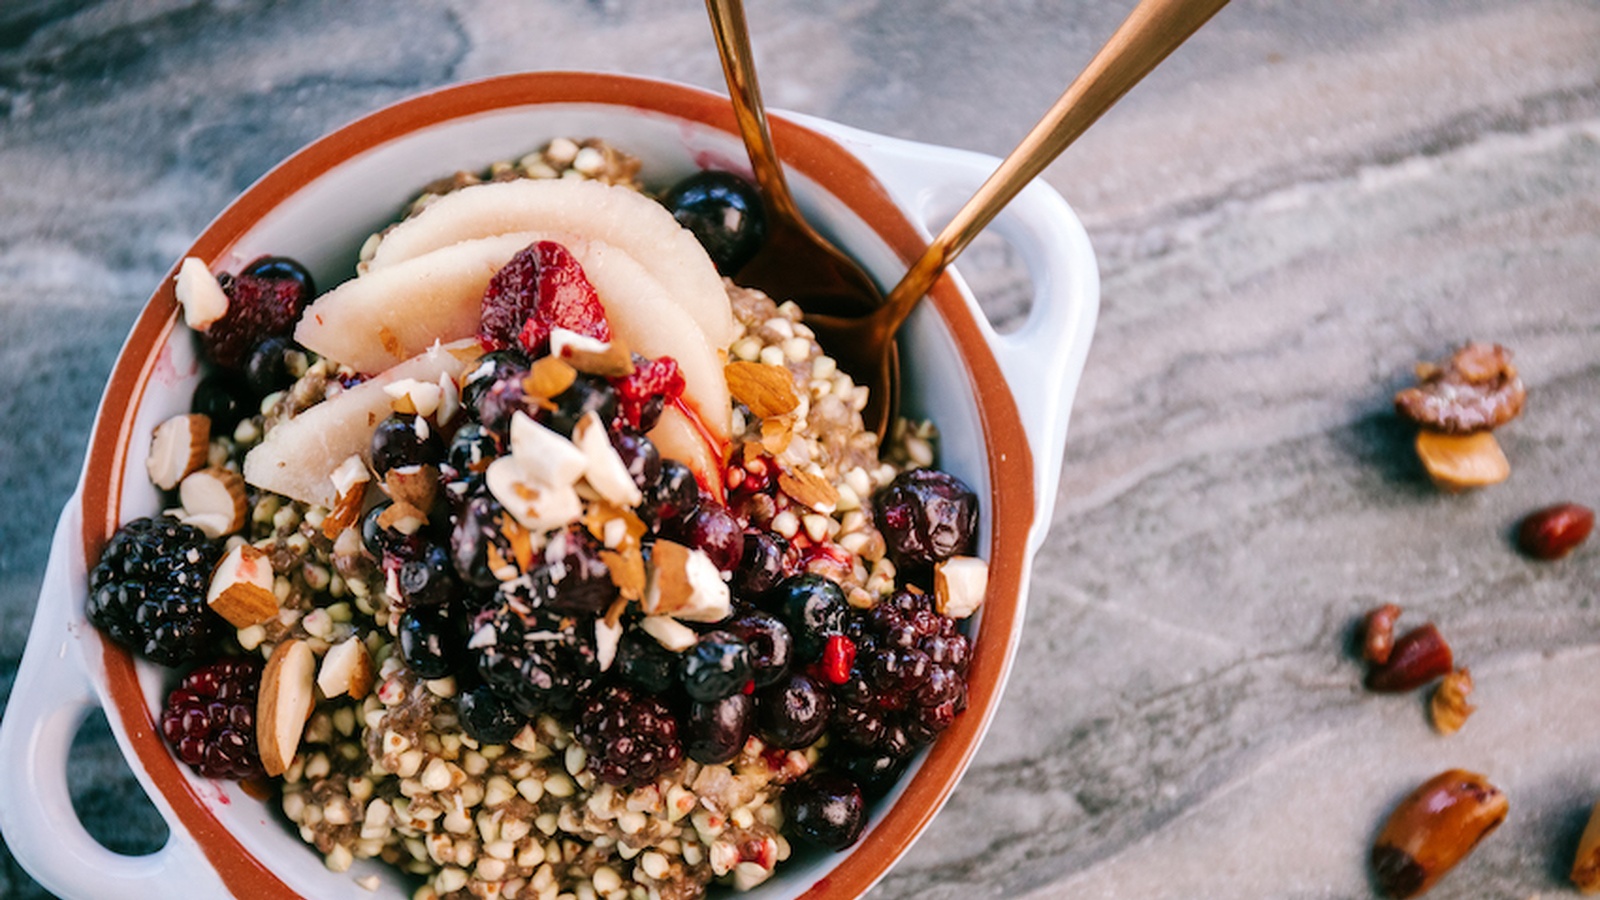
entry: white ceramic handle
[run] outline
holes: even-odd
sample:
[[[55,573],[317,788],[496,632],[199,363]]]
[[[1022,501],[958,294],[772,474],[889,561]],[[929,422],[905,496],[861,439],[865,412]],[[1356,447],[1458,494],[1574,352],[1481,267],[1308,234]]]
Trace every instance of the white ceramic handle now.
[[[182,828],[171,827],[169,840],[161,850],[146,856],[124,856],[102,846],[84,829],[73,808],[66,771],[73,741],[86,715],[102,704],[87,675],[85,653],[97,650],[99,640],[68,598],[82,598],[83,588],[73,589],[73,578],[82,583],[83,567],[70,543],[79,540],[79,497],[74,495],[58,523],[42,593],[18,675],[0,729],[0,793],[0,829],[10,850],[27,871],[52,893],[65,898],[165,898],[221,895],[211,885],[220,886],[211,868]]]
[[[1048,522],[1058,486],[1071,403],[1084,365],[1098,309],[1099,278],[1086,231],[1066,201],[1047,184],[1037,179],[1016,196],[989,226],[1015,249],[1025,265],[1034,289],[1030,311],[1020,327],[998,334],[974,306],[1017,404],[1034,453],[1040,522]],[[1001,162],[995,157],[870,134],[806,116],[785,113],[787,117],[829,134],[865,162],[898,202],[931,238],[934,216],[947,216],[974,193]],[[1033,543],[1042,541],[1044,528],[1033,529]],[[966,283],[952,271],[965,290]]]

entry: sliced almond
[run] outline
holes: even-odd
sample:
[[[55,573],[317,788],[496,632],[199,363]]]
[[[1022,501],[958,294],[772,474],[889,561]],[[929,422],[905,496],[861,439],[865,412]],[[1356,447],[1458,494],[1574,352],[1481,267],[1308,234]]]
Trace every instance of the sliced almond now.
[[[238,630],[264,623],[278,616],[279,606],[273,589],[275,576],[268,554],[250,544],[244,542],[226,554],[214,571],[208,590],[207,605]]]
[[[172,490],[187,476],[203,467],[207,460],[210,435],[210,420],[206,415],[193,413],[175,416],[158,425],[152,434],[150,453],[146,463],[151,482],[162,490]]]
[[[448,424],[460,410],[460,393],[459,388],[455,380],[447,374],[441,374],[438,379],[438,385],[440,389],[440,398],[435,418],[441,426]]]
[[[218,467],[211,467],[194,472],[185,477],[178,486],[179,497],[183,512],[181,520],[199,527],[211,538],[216,539],[239,531],[245,525],[247,513],[245,480],[238,473]]]
[[[802,469],[784,469],[779,472],[778,479],[780,489],[792,499],[805,506],[819,513],[830,514],[837,508],[839,498],[838,491],[821,475]]]
[[[570,364],[553,356],[546,356],[534,362],[530,367],[528,375],[524,377],[522,387],[527,395],[548,399],[557,396],[568,389],[575,381],[577,372]]]
[[[603,617],[595,620],[595,634],[596,658],[600,672],[607,671],[614,660],[617,648],[623,629],[620,623],[614,623]]]
[[[745,361],[727,363],[724,370],[729,390],[734,399],[743,404],[758,418],[765,419],[793,412],[800,405],[792,373],[785,367]]]
[[[311,714],[314,704],[316,656],[305,642],[297,639],[288,639],[277,645],[264,669],[257,703],[257,741],[260,758],[267,775],[276,777],[286,772],[297,751],[305,725]]]
[[[490,492],[523,527],[539,533],[577,521],[583,515],[583,503],[571,484],[552,484],[529,477],[516,459],[500,456],[485,471],[485,483]]]
[[[573,428],[572,443],[584,455],[586,462],[583,477],[602,498],[618,506],[630,508],[638,506],[642,501],[642,492],[611,442],[605,426],[600,420],[598,413],[591,410],[583,415]]]
[[[437,496],[439,487],[439,470],[431,465],[420,466],[412,465],[395,468],[386,473],[384,481],[384,491],[394,500],[404,502],[419,510],[425,511],[431,509]]]
[[[369,652],[359,636],[353,636],[331,647],[324,656],[315,682],[323,695],[329,698],[345,695],[358,700],[363,699],[370,691],[375,679],[373,663]]]
[[[359,454],[348,458],[330,476],[336,492],[336,499],[328,515],[324,518],[322,528],[324,536],[331,540],[336,540],[346,530],[356,523],[361,514],[367,485],[370,480],[370,475]]]
[[[988,566],[986,561],[978,557],[956,556],[942,561],[934,567],[934,593],[937,610],[940,614],[959,619],[968,617],[982,605],[986,594],[988,579]]]
[[[1438,487],[1453,492],[1482,487],[1502,482],[1510,475],[1510,465],[1492,432],[1484,431],[1466,435],[1452,435],[1423,430],[1416,437],[1416,451],[1430,477]]]
[[[623,377],[633,374],[635,369],[630,350],[617,337],[607,343],[563,328],[554,328],[551,333],[550,342],[551,355],[568,363],[577,371],[603,377]]]
[[[639,623],[640,627],[655,639],[664,647],[674,652],[681,652],[695,645],[698,640],[698,634],[688,626],[669,616],[656,615],[643,617]]]
[[[642,554],[636,546],[622,551],[608,549],[600,551],[599,557],[609,570],[612,581],[623,598],[630,600],[641,600],[648,585]]]
[[[381,527],[394,530],[406,535],[414,534],[428,522],[428,516],[423,510],[403,500],[397,499],[378,516],[377,523]]]
[[[391,405],[397,413],[425,416],[432,416],[438,409],[443,396],[443,391],[439,384],[410,378],[401,379],[384,386],[384,391],[391,399]]]
[[[653,615],[669,615],[685,621],[712,622],[725,618],[731,610],[731,597],[728,586],[717,567],[703,551],[662,539],[656,541],[653,549],[648,583],[642,603],[645,613]]]
[[[523,412],[519,411],[513,414],[510,430],[510,454],[522,470],[526,478],[553,485],[572,485],[582,476],[587,465],[587,460],[583,453],[567,438],[537,422]]]
[[[182,262],[175,280],[175,290],[176,298],[183,309],[186,325],[197,331],[204,331],[226,314],[230,302],[218,280],[201,259],[187,256]]]

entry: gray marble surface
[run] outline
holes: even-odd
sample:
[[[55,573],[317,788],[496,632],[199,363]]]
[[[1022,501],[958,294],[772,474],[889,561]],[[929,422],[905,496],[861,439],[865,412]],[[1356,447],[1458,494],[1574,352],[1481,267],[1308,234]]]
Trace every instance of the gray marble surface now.
[[[1414,784],[1450,765],[1483,770],[1511,796],[1511,818],[1432,897],[1573,896],[1564,877],[1589,808],[1600,795],[1600,544],[1557,564],[1533,564],[1514,553],[1507,536],[1522,513],[1558,499],[1600,504],[1600,3],[1577,0],[1428,0],[1315,3],[1237,0],[1046,174],[1089,225],[1104,276],[1102,315],[1073,416],[1054,529],[1038,561],[1020,660],[989,739],[948,807],[874,895],[889,897],[1369,897],[1364,854],[1387,809]],[[72,489],[99,391],[125,332],[156,280],[228,199],[297,146],[380,104],[450,81],[524,69],[589,68],[721,85],[702,9],[696,2],[349,2],[12,0],[0,7],[0,472],[0,699],[9,694],[43,570],[50,518]],[[1008,151],[1126,12],[1129,0],[934,2],[767,0],[749,10],[769,102],[884,133],[995,153]],[[1509,483],[1474,495],[1444,496],[1429,486],[1388,403],[1414,363],[1473,336],[1514,347],[1531,392],[1526,414],[1501,434],[1514,471]],[[1384,600],[1438,623],[1477,678],[1479,713],[1452,739],[1431,733],[1420,696],[1369,696],[1346,646],[1355,617]],[[158,846],[162,826],[121,767],[105,727],[90,725],[74,749],[75,793],[90,831],[127,853]],[[998,319],[1017,315],[1023,285],[1004,246],[984,244],[964,266]],[[7,854],[0,853],[0,897],[45,896]]]

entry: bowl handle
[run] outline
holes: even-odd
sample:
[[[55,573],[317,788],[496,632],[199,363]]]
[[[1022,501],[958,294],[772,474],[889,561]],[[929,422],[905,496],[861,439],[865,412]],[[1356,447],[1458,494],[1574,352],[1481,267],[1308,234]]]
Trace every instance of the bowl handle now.
[[[973,302],[973,308],[1012,391],[1034,452],[1038,522],[1048,522],[1056,496],[1072,399],[1085,363],[1098,310],[1099,278],[1087,233],[1068,203],[1048,184],[1036,178],[995,219],[990,228],[1008,242],[1021,257],[1033,286],[1032,306],[1020,326],[999,334]],[[1001,161],[991,156],[884,137],[806,116],[787,113],[783,115],[828,134],[864,161],[931,240],[935,216],[939,225],[993,173]],[[952,273],[971,302],[971,291],[956,271]],[[1043,541],[1044,528],[1032,529],[1033,544]]]
[[[89,679],[86,655],[98,651],[100,639],[81,615],[81,603],[63,602],[62,595],[79,597],[85,573],[77,546],[81,533],[80,497],[74,495],[58,523],[30,637],[0,729],[0,798],[0,829],[11,852],[29,873],[54,894],[69,898],[223,896],[226,892],[199,849],[181,828],[171,827],[169,840],[160,850],[145,856],[121,855],[102,846],[84,829],[74,809],[68,785],[67,763],[74,737],[88,714],[102,704]]]

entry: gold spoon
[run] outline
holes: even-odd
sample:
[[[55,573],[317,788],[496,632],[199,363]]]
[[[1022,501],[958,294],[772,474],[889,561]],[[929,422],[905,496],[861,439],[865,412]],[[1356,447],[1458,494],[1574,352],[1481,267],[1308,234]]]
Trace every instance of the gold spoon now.
[[[885,304],[864,316],[806,315],[806,322],[840,367],[870,389],[870,400],[863,414],[865,425],[882,439],[899,404],[900,381],[895,333],[944,269],[1010,200],[1119,99],[1226,4],[1228,0],[1142,0],[1091,61],[1029,133],[943,229],[890,294]]]
[[[861,316],[883,305],[881,289],[855,262],[814,230],[804,219],[792,197],[766,122],[741,0],[705,0],[734,110],[764,205],[767,235],[759,253],[736,274],[738,283],[762,289],[780,300],[793,300],[810,314],[812,310],[846,316]]]

